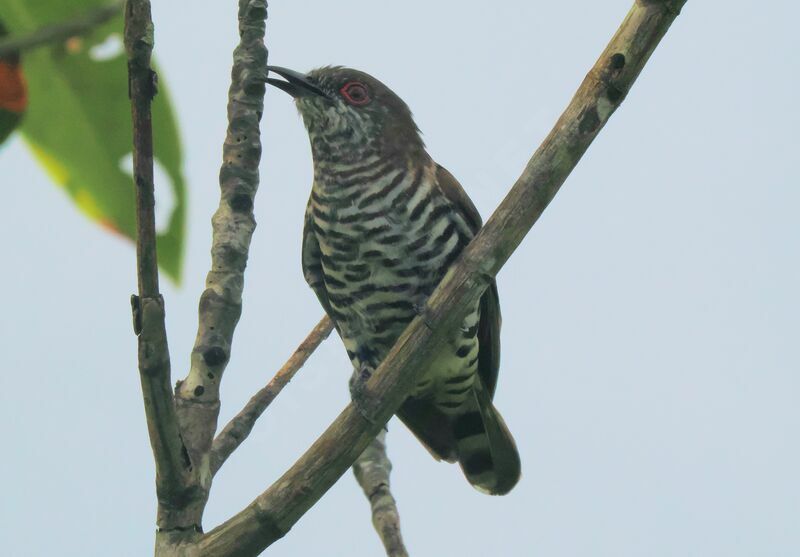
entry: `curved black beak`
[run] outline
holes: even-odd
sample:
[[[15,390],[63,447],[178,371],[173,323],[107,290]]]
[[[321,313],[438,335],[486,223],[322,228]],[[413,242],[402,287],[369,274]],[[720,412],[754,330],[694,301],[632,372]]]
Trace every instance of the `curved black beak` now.
[[[275,66],[267,66],[268,72],[273,72],[283,77],[287,81],[271,78],[267,78],[268,83],[286,92],[290,95],[295,98],[306,96],[319,96],[330,99],[329,95],[317,86],[305,75],[286,68]]]

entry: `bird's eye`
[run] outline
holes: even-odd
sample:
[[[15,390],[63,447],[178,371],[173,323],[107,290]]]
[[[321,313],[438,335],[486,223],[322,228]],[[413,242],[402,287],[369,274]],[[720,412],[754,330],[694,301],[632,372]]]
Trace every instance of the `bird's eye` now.
[[[367,88],[363,83],[352,81],[345,84],[340,90],[340,92],[347,102],[353,105],[364,105],[370,102],[371,99]]]

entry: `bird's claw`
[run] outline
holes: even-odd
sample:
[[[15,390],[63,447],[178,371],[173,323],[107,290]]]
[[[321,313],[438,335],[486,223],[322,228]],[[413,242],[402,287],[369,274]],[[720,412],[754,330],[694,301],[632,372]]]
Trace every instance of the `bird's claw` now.
[[[355,408],[362,417],[370,423],[374,425],[377,423],[368,410],[369,404],[369,397],[365,390],[366,383],[372,375],[374,371],[370,366],[363,364],[356,369],[351,377],[349,384],[352,402]]]
[[[421,301],[413,303],[413,308],[416,315],[420,317],[426,326],[429,330],[433,331],[433,327],[428,317],[428,313],[426,309],[427,297]]]

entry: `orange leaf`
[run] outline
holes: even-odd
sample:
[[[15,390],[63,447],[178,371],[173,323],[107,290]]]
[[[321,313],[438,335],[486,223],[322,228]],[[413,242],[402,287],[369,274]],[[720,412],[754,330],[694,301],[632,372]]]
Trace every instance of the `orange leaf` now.
[[[0,60],[0,109],[4,109],[16,113],[22,113],[25,109],[27,105],[27,91],[25,81],[19,64],[5,60]]]

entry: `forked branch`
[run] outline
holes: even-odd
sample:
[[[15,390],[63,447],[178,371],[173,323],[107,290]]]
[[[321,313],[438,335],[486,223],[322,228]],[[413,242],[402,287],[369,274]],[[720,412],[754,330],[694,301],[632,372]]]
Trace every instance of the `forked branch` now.
[[[304,364],[315,350],[330,334],[333,329],[333,324],[329,316],[324,316],[286,362],[264,388],[258,391],[245,406],[223,429],[213,442],[210,460],[211,473],[215,475],[227,459],[241,444],[249,435],[258,419]]]
[[[447,274],[428,301],[423,315],[414,319],[365,386],[364,395],[369,404],[359,412],[350,403],[323,434],[285,474],[243,510],[200,540],[199,549],[204,557],[257,555],[287,532],[292,526],[340,477],[368,445],[399,406],[450,334],[459,326],[466,310],[477,302],[486,287],[540,216],[596,136],[623,100],[651,54],[687,0],[638,0],[607,47],[581,85],[570,103],[504,200]]]
[[[265,0],[239,0],[239,29],[240,41],[234,52],[228,103],[228,126],[223,147],[223,161],[219,176],[220,203],[212,219],[213,235],[211,254],[211,267],[206,279],[206,287],[200,298],[197,337],[192,351],[189,374],[177,387],[176,403],[183,434],[190,458],[197,467],[203,489],[208,490],[212,481],[209,459],[220,407],[219,392],[222,377],[229,361],[234,332],[241,313],[245,271],[250,243],[256,224],[253,213],[254,199],[259,183],[259,166],[261,151],[260,124],[265,89],[267,52],[264,42],[267,8]]]
[[[165,325],[164,303],[159,291],[156,246],[153,170],[153,148],[151,114],[151,102],[156,92],[156,76],[149,66],[153,44],[153,32],[149,0],[128,0],[125,12],[125,45],[128,58],[129,80],[133,128],[133,171],[136,191],[138,296],[132,296],[132,306],[135,332],[138,338],[138,359],[148,430],[156,465],[156,482],[160,517],[163,508],[180,505],[192,483],[190,467],[184,452],[173,402],[170,375],[170,364]]]

